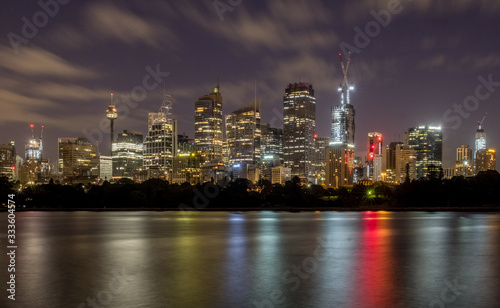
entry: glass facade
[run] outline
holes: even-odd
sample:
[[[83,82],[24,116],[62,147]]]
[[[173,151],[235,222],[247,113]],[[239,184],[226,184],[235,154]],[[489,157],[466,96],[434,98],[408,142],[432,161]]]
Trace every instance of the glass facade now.
[[[436,169],[442,168],[442,131],[441,127],[421,126],[420,127],[410,128],[408,134],[408,144],[410,148],[415,150],[417,157],[416,163],[417,173],[417,178],[423,178],[428,176],[430,172]]]

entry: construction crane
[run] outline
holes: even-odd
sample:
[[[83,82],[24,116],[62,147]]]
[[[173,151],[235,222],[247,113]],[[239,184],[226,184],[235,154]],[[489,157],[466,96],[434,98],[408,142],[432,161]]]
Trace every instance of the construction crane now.
[[[482,123],[483,123],[487,115],[487,113],[485,113],[485,114],[481,121],[478,121],[478,129],[481,130]]]

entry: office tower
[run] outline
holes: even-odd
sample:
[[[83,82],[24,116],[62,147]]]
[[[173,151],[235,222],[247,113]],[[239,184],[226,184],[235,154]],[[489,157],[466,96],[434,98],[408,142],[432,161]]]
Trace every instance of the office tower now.
[[[86,183],[93,182],[95,178],[92,175],[92,169],[96,167],[95,159],[97,156],[96,151],[96,147],[89,142],[86,138],[81,137],[79,138],[58,138],[58,171],[61,176],[64,183]]]
[[[461,176],[468,177],[474,175],[473,164],[473,152],[471,148],[467,145],[463,145],[458,147],[456,152],[456,160],[454,164],[454,176]]]
[[[314,149],[315,143],[314,139],[316,122],[315,119],[316,101],[312,84],[300,82],[288,85],[285,91],[285,95],[283,99],[284,110],[283,149],[284,163],[285,167],[291,168],[292,177],[297,176],[304,182],[308,182],[313,183],[315,178],[313,164],[315,151]]]
[[[271,180],[270,180],[272,184],[279,184],[284,185],[286,181],[290,181],[292,177],[291,174],[291,168],[282,166],[276,166],[271,168]]]
[[[325,184],[329,187],[338,187],[353,184],[354,154],[354,148],[347,146],[339,146],[337,145],[328,147],[326,151],[326,180]]]
[[[261,118],[260,113],[260,102],[252,101],[243,107],[233,112],[226,116],[226,139],[228,151],[228,161],[230,165],[245,163],[250,164],[258,164],[261,159],[261,131],[260,122]]]
[[[34,125],[32,124],[30,125],[31,131],[31,136],[25,146],[25,161],[28,162],[33,162],[37,163],[41,162],[42,158],[42,154],[43,146],[42,147],[43,130],[44,126],[42,126],[41,132],[39,137],[35,137],[34,130]]]
[[[199,97],[195,104],[195,144],[197,152],[199,153],[205,162],[222,159],[223,137],[223,117],[222,108],[223,98],[221,94],[219,85],[217,85],[210,94]]]
[[[337,187],[344,185],[349,185],[353,183],[354,169],[354,151],[355,129],[355,111],[350,101],[350,92],[354,88],[349,84],[348,77],[348,72],[351,60],[349,56],[345,66],[340,53],[340,59],[343,75],[343,80],[338,90],[340,93],[340,104],[332,108],[332,127],[330,144],[325,156],[326,162],[326,180],[325,184],[328,186]]]
[[[14,180],[16,171],[16,152],[14,144],[14,140],[10,144],[6,145],[0,145],[0,177],[5,177],[9,180]]]
[[[377,181],[381,180],[380,178],[380,174],[382,171],[382,154],[383,138],[381,133],[375,132],[369,132],[368,135],[367,143],[366,174],[366,178],[370,180]]]
[[[106,111],[106,116],[110,121],[110,152],[112,156],[112,146],[114,139],[114,120],[117,119],[117,111],[114,104],[113,99],[113,93],[111,93],[110,96],[110,103],[107,110]]]
[[[118,134],[116,141],[112,144],[112,154],[113,176],[121,178],[133,178],[133,173],[143,167],[143,153],[144,149],[143,144],[143,134],[139,132],[130,130],[124,130],[122,134]]]
[[[113,175],[113,158],[110,156],[99,156],[98,158],[99,162],[99,166],[98,171],[99,179],[103,181],[109,181],[112,179]]]
[[[148,128],[148,133],[144,141],[143,169],[148,173],[147,178],[152,178],[150,177],[165,179],[171,182],[172,178],[172,169],[173,159],[177,152],[177,124],[176,120],[172,119],[172,101],[170,95],[164,94],[164,98],[158,113],[148,115],[148,122],[152,124]]]
[[[342,83],[338,89],[340,93],[340,103],[338,106],[332,107],[332,128],[330,145],[333,146],[338,145],[342,146],[347,145],[354,148],[355,132],[355,111],[350,101],[350,91],[354,89],[354,87],[350,85],[347,77],[351,59],[350,60],[350,53],[346,65],[344,64],[341,53],[340,55],[340,61],[343,73],[343,79]]]
[[[475,163],[477,155],[476,157],[478,151],[486,149],[486,134],[483,128],[482,129],[482,125],[487,115],[486,113],[480,122],[479,120],[478,123],[478,128],[475,135],[475,145],[473,155],[473,160]],[[476,169],[475,174],[479,173]]]
[[[261,155],[262,159],[261,164],[261,178],[264,180],[272,181],[272,168],[278,166],[282,165],[283,161],[283,130],[278,128],[274,128],[269,125],[271,124],[261,124]]]
[[[184,133],[182,135],[178,135],[178,148],[176,157],[174,157],[173,170],[173,183],[181,184],[187,182],[193,185],[200,183],[201,163],[201,156],[196,152],[194,139],[190,138]]]
[[[495,170],[496,168],[496,151],[493,149],[480,149],[476,154],[476,164],[475,162],[476,170],[476,176],[480,171]]]
[[[408,179],[410,181],[417,179],[417,151],[411,148],[407,145],[397,144],[395,148],[395,158],[394,181],[397,183],[403,183]]]
[[[362,180],[363,178],[363,173],[364,167],[363,169],[364,164],[364,160],[361,159],[361,157],[357,156],[354,158],[353,171],[353,183],[355,184]]]
[[[313,165],[314,167],[315,179],[314,184],[319,185],[325,183],[326,179],[326,162],[325,158],[326,154],[326,150],[329,146],[330,141],[330,137],[323,137],[315,135],[315,153]]]
[[[413,128],[409,128],[408,135],[408,146],[416,151],[417,157],[416,165],[417,169],[417,178],[424,178],[428,176],[436,176],[436,172],[442,167],[442,132],[441,127],[423,126]]]

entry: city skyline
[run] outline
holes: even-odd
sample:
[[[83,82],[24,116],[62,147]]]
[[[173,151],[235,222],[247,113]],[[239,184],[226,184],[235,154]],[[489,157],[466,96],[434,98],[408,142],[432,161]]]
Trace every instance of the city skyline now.
[[[452,166],[456,148],[463,144],[473,147],[477,122],[488,111],[483,127],[488,135],[487,148],[500,148],[500,124],[493,120],[499,113],[497,86],[484,86],[478,93],[477,86],[500,79],[495,73],[500,65],[497,42],[485,38],[494,35],[495,16],[500,8],[498,4],[482,1],[465,4],[454,10],[443,10],[446,4],[400,2],[401,12],[390,15],[390,23],[385,27],[379,23],[380,33],[369,38],[370,43],[362,48],[354,42],[359,28],[363,33],[368,23],[377,21],[378,13],[389,10],[386,1],[367,2],[356,5],[344,1],[337,6],[319,1],[312,3],[301,1],[285,9],[284,2],[243,2],[221,16],[211,4],[195,4],[191,2],[167,4],[154,2],[146,3],[90,2],[59,5],[57,14],[26,43],[20,43],[16,54],[8,34],[22,35],[23,16],[29,19],[42,8],[36,3],[7,4],[2,12],[0,50],[1,105],[5,109],[0,122],[0,143],[7,144],[13,140],[19,153],[30,135],[29,124],[34,123],[37,130],[44,124],[44,155],[54,163],[57,156],[57,138],[84,136],[82,130],[98,129],[109,102],[109,92],[115,93],[115,101],[119,114],[115,124],[115,133],[128,129],[147,133],[147,113],[155,112],[162,95],[163,80],[174,98],[173,113],[178,122],[178,131],[194,137],[193,102],[213,88],[219,76],[224,100],[224,116],[253,98],[255,83],[262,103],[262,123],[274,122],[272,127],[281,127],[282,90],[289,83],[303,81],[314,85],[317,104],[316,118],[318,136],[329,136],[331,121],[330,108],[339,103],[337,89],[342,77],[337,56],[344,46],[351,44],[353,61],[350,78],[357,86],[350,96],[356,111],[357,150],[364,148],[366,133],[373,131],[382,133],[386,142],[403,141],[403,135],[408,128],[423,125],[442,125],[444,129],[444,166]],[[141,100],[123,101],[122,95],[131,93],[149,75],[149,85],[157,85]],[[480,103],[474,111],[455,109],[455,105],[463,105],[468,96],[476,96]],[[434,27],[439,18],[432,14],[437,11],[446,13],[447,30]],[[472,31],[462,20],[463,16],[480,18]],[[109,136],[105,133],[99,148],[103,154],[109,147]],[[200,44],[214,48],[196,49]],[[446,114],[451,121],[442,120]],[[180,27],[172,26],[179,21]]]

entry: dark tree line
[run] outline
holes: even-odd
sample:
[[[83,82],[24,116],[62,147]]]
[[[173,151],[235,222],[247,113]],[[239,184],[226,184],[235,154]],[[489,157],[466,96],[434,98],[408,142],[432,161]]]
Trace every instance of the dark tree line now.
[[[139,208],[190,209],[285,208],[319,208],[328,207],[351,208],[376,207],[382,208],[443,207],[464,207],[494,205],[500,205],[500,174],[496,171],[487,171],[471,178],[455,177],[449,180],[442,180],[438,177],[425,180],[418,180],[395,186],[382,183],[376,183],[370,186],[358,185],[334,189],[316,185],[301,185],[297,177],[283,185],[262,181],[255,185],[244,179],[239,179],[220,186],[208,182],[200,185],[180,184],[170,184],[166,181],[158,179],[151,179],[141,183],[136,183],[126,178],[116,183],[105,182],[101,185],[61,185],[52,181],[48,184],[32,186],[19,190],[19,182],[10,182],[5,178],[0,178],[0,192],[4,200],[9,193],[16,194],[16,204],[32,208],[77,209],[75,208]]]

